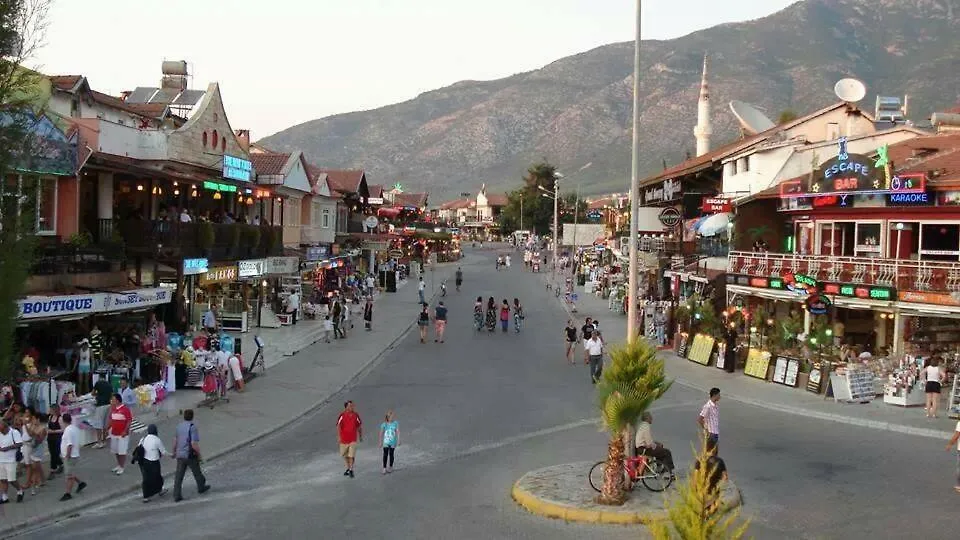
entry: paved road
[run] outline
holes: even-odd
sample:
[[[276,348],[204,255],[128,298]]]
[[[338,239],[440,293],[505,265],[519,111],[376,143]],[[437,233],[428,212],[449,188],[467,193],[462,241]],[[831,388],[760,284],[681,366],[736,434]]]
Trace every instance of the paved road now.
[[[585,366],[568,367],[556,345],[565,317],[534,277],[516,268],[496,273],[491,260],[488,271],[468,270],[463,293],[447,295],[451,318],[446,344],[420,344],[414,333],[342,397],[355,400],[368,428],[353,479],[344,478],[336,449],[334,422],[340,406],[328,406],[271,438],[213,464],[207,473],[215,489],[199,498],[188,479],[184,503],[165,501],[144,505],[131,496],[62,522],[23,533],[26,538],[125,539],[147,531],[162,538],[431,538],[614,539],[639,537],[635,528],[585,526],[545,520],[520,510],[508,497],[511,483],[526,471],[551,464],[603,457],[605,438],[594,423],[593,395]],[[742,489],[756,538],[955,538],[953,515],[960,499],[952,490],[952,461],[939,442],[812,420],[722,401],[722,453]],[[695,416],[702,399],[701,393],[677,386],[656,406],[654,433],[674,449],[681,464],[688,464]],[[477,295],[524,299],[527,327],[522,334],[477,334],[472,328],[471,304]],[[397,410],[403,445],[397,450],[397,470],[390,476],[380,476],[375,429],[387,407]]]

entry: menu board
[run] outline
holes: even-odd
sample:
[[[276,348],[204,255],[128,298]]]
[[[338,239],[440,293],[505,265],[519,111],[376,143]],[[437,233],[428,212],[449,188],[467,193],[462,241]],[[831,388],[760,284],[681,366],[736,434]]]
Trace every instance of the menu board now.
[[[872,401],[875,397],[874,380],[874,375],[872,371],[858,368],[854,369],[847,368],[846,377],[849,393],[849,401],[864,402]]]
[[[750,348],[744,372],[748,376],[762,379],[766,379],[767,370],[770,362],[770,358],[769,354],[762,350]]]
[[[810,392],[818,394],[822,391],[823,372],[823,367],[819,364],[815,364],[810,371],[806,388]]]
[[[721,342],[717,344],[717,359],[715,365],[719,369],[726,369],[726,343]]]
[[[688,333],[681,333],[677,349],[677,355],[681,357],[681,358],[686,357],[686,354],[688,346]]]
[[[774,383],[784,384],[787,368],[787,358],[783,357],[777,357],[775,364],[774,373],[772,379]]]
[[[798,375],[800,371],[800,361],[791,357],[788,361],[784,384],[791,387],[796,387],[798,382]]]
[[[697,334],[694,339],[688,354],[688,359],[694,362],[704,365],[709,365],[711,354],[715,344],[715,338],[704,334]]]

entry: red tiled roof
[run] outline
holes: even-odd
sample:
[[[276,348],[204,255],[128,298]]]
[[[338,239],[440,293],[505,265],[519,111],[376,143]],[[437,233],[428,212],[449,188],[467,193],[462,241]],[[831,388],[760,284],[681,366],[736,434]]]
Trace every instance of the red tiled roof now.
[[[255,154],[251,154],[251,161],[257,173],[267,175],[281,175],[286,164],[289,160],[291,154],[287,153],[259,153]]]
[[[384,187],[378,184],[373,185],[368,185],[369,197],[376,197],[383,198]]]
[[[328,181],[331,191],[341,194],[356,193],[364,176],[364,170],[358,170],[320,169],[319,172],[326,173]]]
[[[615,199],[611,197],[606,197],[592,201],[587,204],[588,209],[601,209],[606,206],[610,206],[615,204]]]
[[[487,194],[486,197],[488,206],[495,207],[501,207],[509,205],[509,197],[505,194]]]
[[[393,206],[408,206],[420,208],[426,206],[428,195],[427,193],[398,193],[394,195]]]
[[[957,105],[945,111],[944,112],[948,114],[960,114],[960,104]]]
[[[48,77],[55,88],[65,91],[72,90],[84,77],[80,75],[56,75]]]
[[[444,210],[453,210],[465,208],[469,208],[473,202],[469,199],[458,199],[446,202],[440,205],[439,209]]]

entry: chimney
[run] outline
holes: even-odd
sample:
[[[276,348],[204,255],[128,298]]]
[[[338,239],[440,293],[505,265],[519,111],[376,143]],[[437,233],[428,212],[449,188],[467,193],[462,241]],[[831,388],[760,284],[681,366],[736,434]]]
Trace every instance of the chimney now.
[[[235,133],[241,148],[246,152],[249,152],[250,146],[250,131],[246,129],[238,129]]]
[[[125,102],[127,99],[132,93],[132,91],[122,91],[120,94],[120,100]]]

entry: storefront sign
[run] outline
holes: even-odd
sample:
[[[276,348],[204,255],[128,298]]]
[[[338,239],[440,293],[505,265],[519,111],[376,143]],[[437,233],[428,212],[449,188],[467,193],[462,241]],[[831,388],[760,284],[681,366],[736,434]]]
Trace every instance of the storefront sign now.
[[[893,193],[887,194],[887,206],[932,206],[936,198],[929,192],[918,192],[916,193]]]
[[[242,158],[224,154],[223,159],[223,169],[222,174],[224,178],[248,182],[251,181],[252,165],[250,161]]]
[[[682,191],[680,180],[670,179],[647,189],[643,190],[643,203],[648,204],[673,201],[679,199]]]
[[[185,259],[183,263],[183,275],[194,275],[203,274],[207,272],[209,268],[209,261],[205,258],[198,258],[194,259]]]
[[[312,262],[320,260],[325,258],[329,255],[329,250],[327,246],[315,246],[306,248],[306,260]]]
[[[289,257],[271,257],[266,259],[264,263],[263,268],[265,274],[296,274],[299,270],[299,258],[294,256]]]
[[[887,164],[864,155],[848,153],[846,137],[838,139],[838,154],[821,165],[807,178],[798,182],[790,182],[789,186],[781,185],[781,197],[814,196],[847,193],[904,193],[925,191],[925,176],[910,174],[892,176],[888,174]]]
[[[756,277],[744,275],[731,274],[727,274],[727,283],[758,288],[783,290],[785,287],[784,280],[779,277]]]
[[[106,305],[110,295],[106,294],[88,294],[84,295],[46,296],[31,296],[17,301],[19,319],[29,319],[72,316],[77,315],[85,315],[104,311]]]
[[[787,289],[801,295],[809,294],[816,289],[817,285],[816,279],[802,274],[795,274],[787,273],[782,277]]]
[[[818,293],[814,293],[807,297],[805,304],[808,312],[813,315],[823,315],[827,313],[829,309],[833,305],[828,296]]]
[[[252,260],[240,261],[237,266],[237,273],[238,277],[242,278],[257,277],[263,275],[265,272],[265,259],[258,259],[256,260]]]
[[[941,293],[914,291],[900,291],[898,297],[900,301],[914,303],[921,303],[948,306],[960,306],[960,293]]]
[[[676,227],[682,221],[682,217],[680,211],[673,207],[669,207],[663,209],[658,216],[659,220],[664,227],[671,228]]]
[[[384,204],[384,199],[381,197],[368,197],[367,200],[367,204],[374,205],[380,205]]]
[[[960,191],[945,191],[936,193],[936,202],[937,206],[956,206],[960,205]]]
[[[892,301],[896,297],[896,293],[895,289],[883,286],[865,285],[834,283],[826,282],[821,284],[821,290],[826,294],[830,294],[839,296],[881,301]]]
[[[130,310],[170,303],[172,299],[173,291],[169,288],[150,288],[134,290],[122,293],[110,294],[104,311],[111,312]]]
[[[226,192],[232,193],[237,192],[237,187],[233,185],[229,184],[224,184],[216,182],[210,181],[204,181],[202,185],[204,189],[213,191]]]
[[[231,282],[237,279],[237,266],[222,266],[220,267],[215,267],[209,270],[204,274],[201,275],[200,283],[203,285],[226,282]]]
[[[601,211],[599,210],[593,210],[587,213],[587,218],[594,221],[598,221],[598,220],[602,219],[603,215]]]
[[[705,213],[724,213],[732,211],[732,203],[731,199],[723,197],[704,197],[702,205],[702,211]]]
[[[853,207],[854,195],[846,194],[830,195],[819,197],[812,197],[810,200],[812,208],[837,207]]]

